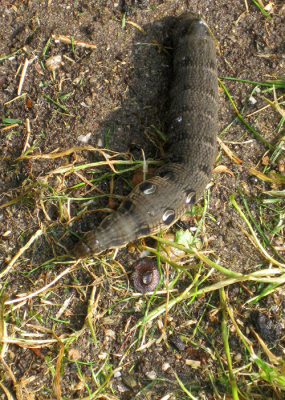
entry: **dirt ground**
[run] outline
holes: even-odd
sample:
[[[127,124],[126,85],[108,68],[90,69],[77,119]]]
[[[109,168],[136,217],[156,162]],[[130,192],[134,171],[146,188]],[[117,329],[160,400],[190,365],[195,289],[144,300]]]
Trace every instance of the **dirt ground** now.
[[[2,122],[0,128],[0,286],[1,336],[7,328],[7,339],[1,350],[0,373],[0,399],[7,399],[10,394],[18,399],[90,398],[119,399],[187,399],[187,389],[195,399],[232,399],[228,368],[222,337],[219,290],[215,290],[180,301],[167,312],[147,317],[164,303],[182,293],[199,274],[199,289],[223,281],[223,274],[192,256],[181,271],[162,265],[162,273],[173,283],[172,292],[162,291],[154,297],[136,295],[129,277],[134,263],[142,255],[136,244],[120,250],[113,261],[114,252],[108,252],[97,259],[75,264],[69,253],[82,235],[97,226],[111,208],[116,208],[136,183],[133,170],[121,173],[131,165],[116,164],[116,173],[107,165],[101,153],[87,148],[108,149],[105,153],[118,152],[115,159],[129,161],[131,151],[135,160],[141,160],[141,148],[147,160],[160,160],[164,157],[160,132],[167,136],[167,111],[171,78],[171,28],[175,17],[186,11],[199,12],[215,36],[220,52],[217,56],[219,77],[231,77],[259,83],[285,76],[285,1],[263,2],[271,18],[267,18],[251,0],[228,0],[62,1],[0,1],[0,98]],[[244,198],[254,219],[274,249],[260,239],[270,254],[281,262],[285,256],[284,227],[284,202],[280,193],[282,186],[249,173],[250,167],[260,172],[284,174],[282,155],[271,157],[284,134],[280,113],[264,100],[263,95],[274,101],[273,90],[243,82],[221,79],[243,118],[263,139],[258,138],[239,118],[224,89],[220,85],[219,138],[243,163],[237,163],[221,148],[216,165],[224,167],[217,172],[196,209],[198,213],[187,218],[186,227],[194,233],[201,219],[199,212],[209,202],[196,243],[205,256],[234,272],[245,274],[274,266],[259,250],[246,224],[228,197],[234,193],[236,201],[246,214]],[[251,281],[225,285],[228,303],[234,310],[240,328],[253,344],[256,353],[264,355],[264,350],[248,327],[251,311],[263,311],[273,322],[266,321],[276,341],[265,335],[264,340],[276,356],[283,356],[284,295],[281,286],[251,305],[245,303],[264,290],[267,282]],[[284,398],[281,391],[258,376],[258,369],[243,346],[232,322],[228,320],[229,346],[241,399]],[[20,95],[18,91],[25,60],[29,62]],[[280,191],[273,203],[267,191]],[[48,59],[55,61],[53,69],[48,69]],[[146,238],[146,245],[154,245],[153,241]],[[72,40],[67,44],[60,35]],[[277,98],[285,92],[279,89]]]

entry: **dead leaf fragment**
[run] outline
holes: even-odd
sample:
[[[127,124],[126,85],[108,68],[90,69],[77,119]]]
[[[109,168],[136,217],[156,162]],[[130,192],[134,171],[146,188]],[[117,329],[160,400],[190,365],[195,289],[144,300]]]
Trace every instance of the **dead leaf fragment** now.
[[[192,360],[186,359],[185,361],[186,365],[188,365],[194,368],[198,368],[201,367],[201,362],[196,360]]]
[[[263,157],[262,158],[262,165],[268,166],[269,164],[269,159],[270,161],[269,156],[265,156]]]
[[[244,162],[236,156],[229,148],[229,147],[224,144],[221,140],[222,139],[217,138],[218,143],[219,143],[224,151],[227,155],[234,163],[238,164],[242,164]]]
[[[138,29],[141,33],[146,34],[146,31],[140,26],[134,22],[132,21],[127,21],[125,22],[134,26],[134,27]]]
[[[248,167],[248,172],[254,175],[259,179],[263,181],[270,182],[277,184],[284,184],[285,180],[285,176],[274,173],[271,173],[271,176],[263,174],[263,173],[251,167],[249,169]]]
[[[213,173],[219,173],[224,172],[229,174],[234,177],[234,173],[225,166],[224,165],[220,165],[218,166],[214,169]]]

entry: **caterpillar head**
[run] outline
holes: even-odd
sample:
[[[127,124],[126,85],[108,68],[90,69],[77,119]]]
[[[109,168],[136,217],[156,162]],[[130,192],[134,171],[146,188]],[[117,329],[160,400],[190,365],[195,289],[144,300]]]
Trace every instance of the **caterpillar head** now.
[[[99,254],[103,251],[105,250],[105,249],[101,247],[100,242],[97,237],[96,231],[92,231],[85,234],[81,241],[77,243],[73,251],[74,256],[78,259],[85,259],[93,255],[95,255]]]

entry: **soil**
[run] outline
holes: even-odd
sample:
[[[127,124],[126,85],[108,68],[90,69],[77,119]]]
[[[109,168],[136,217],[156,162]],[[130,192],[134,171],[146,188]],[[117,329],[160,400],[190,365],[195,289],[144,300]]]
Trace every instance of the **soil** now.
[[[125,154],[131,149],[134,158],[141,159],[141,148],[148,160],[160,160],[164,157],[160,131],[167,137],[167,112],[171,74],[171,28],[175,17],[186,11],[198,12],[209,25],[219,47],[218,62],[219,76],[261,82],[285,75],[285,7],[283,1],[269,2],[271,19],[265,17],[252,1],[209,0],[81,1],[7,1],[0,3],[0,91],[1,117],[18,120],[18,126],[7,130],[3,119],[0,141],[0,225],[1,292],[10,300],[33,293],[47,285],[74,263],[69,253],[82,235],[97,226],[110,208],[116,208],[135,183],[132,171],[111,176],[111,168],[94,166],[59,174],[56,169],[105,161],[100,152],[88,149],[73,151],[56,158],[39,156],[86,146],[118,152],[117,159],[128,159]],[[141,329],[133,329],[148,309],[153,310],[166,300],[165,292],[153,299],[149,296],[133,297],[134,287],[127,283],[133,264],[142,255],[135,246],[120,249],[113,262],[113,251],[95,260],[79,264],[41,294],[5,307],[5,319],[9,338],[20,341],[6,344],[2,354],[1,378],[5,387],[19,398],[51,399],[62,396],[66,398],[86,398],[106,381],[106,386],[92,398],[147,399],[187,398],[175,376],[199,399],[214,399],[232,393],[223,371],[227,369],[220,329],[219,296],[217,291],[182,302],[169,311],[163,334],[164,313]],[[269,222],[274,212],[269,208],[262,216],[256,199],[273,187],[266,182],[254,180],[247,167],[263,170],[262,162],[269,153],[269,148],[240,121],[224,90],[220,87],[219,131],[221,140],[244,162],[236,165],[222,149],[216,163],[228,168],[229,173],[216,173],[209,187],[210,196],[207,214],[199,239],[201,248],[230,270],[245,273],[268,266],[264,258],[248,237],[245,223],[228,199],[233,192],[239,205],[243,207],[242,194],[246,197],[253,217]],[[251,114],[267,105],[260,90],[252,91],[254,86],[248,83],[222,80],[238,109],[253,128],[268,142],[274,145],[285,130],[278,131],[280,115],[272,106],[256,114]],[[245,291],[238,283],[229,287],[228,300],[245,326],[251,311],[242,304],[263,288],[249,282]],[[277,297],[270,295],[255,305],[275,318],[284,320],[282,290]],[[236,369],[245,364],[240,341],[234,330],[230,329],[230,348]],[[193,267],[179,276],[174,288],[179,294],[190,285],[198,260],[192,259]],[[85,321],[93,287],[96,291],[92,314],[96,341]],[[17,259],[7,274],[3,273],[13,258],[40,229],[39,237]],[[17,98],[20,78],[25,60],[30,60],[21,93],[22,97]],[[47,69],[46,60],[60,55],[56,70]],[[92,186],[85,183],[99,176],[98,169],[109,175]],[[212,272],[207,284],[218,282],[222,278],[218,272]],[[199,217],[186,219],[190,230],[198,225]],[[71,43],[51,39],[53,34],[72,38]],[[279,235],[280,256],[285,257],[284,239]],[[271,388],[264,385],[261,396],[272,397]],[[261,391],[253,385],[248,391],[248,399]],[[276,159],[270,166],[273,172],[282,172]],[[59,368],[56,363],[64,344],[64,355]],[[96,48],[84,47],[74,41],[96,44]],[[193,368],[186,360],[199,361],[199,367]],[[55,384],[56,368],[60,369],[60,382]],[[209,271],[205,264],[200,272],[205,278]],[[208,192],[197,204],[203,206]],[[281,351],[281,343],[275,349],[278,356]],[[17,159],[25,154],[36,157]],[[240,390],[247,392],[241,379]],[[175,276],[175,270],[170,270],[170,279]],[[116,373],[108,380],[109,374],[117,368]],[[29,343],[29,339],[38,341],[38,345]],[[273,100],[272,93],[263,94]],[[52,340],[44,345],[40,340]]]

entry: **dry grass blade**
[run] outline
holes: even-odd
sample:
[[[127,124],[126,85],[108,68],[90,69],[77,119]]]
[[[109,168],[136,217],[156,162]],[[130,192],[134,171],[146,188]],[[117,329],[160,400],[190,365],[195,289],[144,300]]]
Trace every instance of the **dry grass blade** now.
[[[1,278],[9,273],[12,269],[16,262],[19,258],[34,242],[36,240],[43,234],[43,232],[40,228],[29,240],[23,247],[21,247],[17,254],[16,254],[8,264],[0,273],[0,278]]]
[[[7,397],[8,400],[14,400],[14,397],[13,396],[7,388],[0,382],[0,386],[4,393]]]
[[[277,96],[276,93],[275,86],[273,86],[274,98],[274,102],[273,102],[269,99],[264,96],[263,95],[264,100],[276,110],[278,111],[283,118],[285,118],[285,112],[280,106],[278,102]]]
[[[96,287],[95,284],[92,288],[92,290],[88,303],[87,314],[86,318],[86,322],[88,323],[94,342],[96,342],[97,341],[95,331],[93,325],[92,319],[94,319],[94,316],[98,306],[98,303],[100,299],[100,292],[96,295]],[[96,296],[96,298],[95,299],[95,294]]]
[[[4,317],[5,301],[7,300],[8,296],[2,294],[0,297],[0,344],[2,341],[6,336],[6,325]],[[4,358],[5,353],[7,349],[7,347],[4,343],[2,344],[0,354],[1,358]]]
[[[234,163],[238,164],[242,164],[244,162],[239,158],[230,150],[228,146],[225,145],[220,138],[217,138],[217,140],[219,144],[227,155]]]
[[[248,170],[251,174],[256,176],[259,179],[263,181],[268,182],[279,184],[284,184],[284,178],[273,177],[266,175],[261,172],[257,170],[252,167],[249,167]]]
[[[225,292],[224,288],[219,289],[220,299],[220,306],[222,310],[222,314],[221,329],[222,337],[227,360],[229,380],[230,385],[232,390],[233,400],[239,400],[237,383],[233,372],[231,355],[230,352],[229,339],[229,335],[227,323],[226,308],[227,301]]]
[[[62,359],[64,355],[64,346],[62,342],[53,331],[53,334],[57,340],[58,344],[59,344],[60,348],[56,365],[56,370],[54,378],[53,387],[54,385],[54,390],[57,400],[61,400],[62,399],[61,392],[60,384],[61,374],[61,365]]]
[[[28,118],[26,120],[26,128],[27,134],[23,150],[22,151],[21,156],[23,156],[26,151],[28,146],[29,146],[28,144],[31,132],[30,126],[30,122]]]
[[[4,301],[6,305],[21,302],[24,300],[27,300],[36,296],[41,293],[45,292],[47,289],[51,287],[59,280],[64,276],[74,270],[77,264],[75,264],[66,269],[60,274],[52,281],[47,285],[36,291],[31,293],[30,294],[16,299]]]
[[[146,31],[140,26],[136,23],[132,21],[127,21],[125,22],[133,26],[137,29],[142,33],[145,35],[146,33]]]
[[[93,146],[89,145],[88,146],[78,147],[73,147],[63,151],[57,152],[57,149],[53,152],[48,154],[38,155],[22,155],[15,160],[18,161],[26,159],[52,159],[61,158],[65,156],[67,156],[73,153],[85,151],[94,151],[98,152],[102,154],[103,152],[101,149],[95,148]],[[104,152],[109,151],[109,152],[113,154],[113,155],[118,153],[114,152],[108,150],[104,150]]]
[[[263,255],[266,259],[274,265],[276,265],[280,267],[282,272],[285,267],[285,264],[283,264],[271,257],[271,256],[265,249],[260,242],[256,234],[251,225],[242,211],[238,205],[235,200],[234,194],[233,194],[228,197],[241,216],[247,225],[249,229],[250,230],[256,245],[259,250]]]
[[[56,339],[38,340],[29,340],[17,338],[17,339],[12,338],[8,337],[6,337],[1,340],[1,343],[6,343],[15,345],[24,348],[30,348],[28,349],[36,348],[40,348],[47,347],[50,345],[56,344],[57,340]]]
[[[264,350],[269,359],[269,360],[272,364],[279,365],[282,363],[282,359],[276,357],[268,348],[265,343],[258,334],[254,330],[251,326],[249,326],[250,330],[254,335]]]

